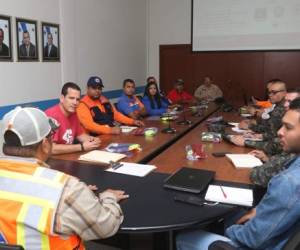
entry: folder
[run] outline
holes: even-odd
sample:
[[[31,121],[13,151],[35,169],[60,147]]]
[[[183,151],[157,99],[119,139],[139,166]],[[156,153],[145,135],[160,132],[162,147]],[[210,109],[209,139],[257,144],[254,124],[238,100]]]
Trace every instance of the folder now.
[[[235,167],[240,168],[251,168],[262,165],[263,164],[261,160],[254,156],[249,154],[226,154],[226,158],[227,157],[231,160]]]
[[[111,167],[105,171],[111,172],[130,175],[141,177],[143,177],[145,176],[155,169],[156,169],[156,166],[152,165],[140,164],[124,162],[120,162],[120,166],[115,169],[112,167]]]
[[[102,163],[108,164],[111,162],[116,162],[126,157],[126,154],[114,153],[98,150],[94,150],[80,156],[79,159],[79,160],[86,161]]]
[[[253,190],[251,189],[240,188],[224,186],[216,185],[209,185],[208,189],[205,196],[205,200],[210,201],[218,202],[222,203],[238,205],[251,207],[252,205],[253,207]]]

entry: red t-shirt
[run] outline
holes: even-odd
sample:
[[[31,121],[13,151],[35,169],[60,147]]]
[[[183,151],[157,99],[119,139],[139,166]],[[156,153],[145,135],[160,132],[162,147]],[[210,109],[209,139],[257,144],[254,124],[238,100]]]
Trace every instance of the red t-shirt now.
[[[167,96],[168,99],[172,101],[170,102],[176,103],[180,101],[189,101],[193,99],[193,96],[188,93],[189,92],[183,91],[180,93],[175,89],[174,89],[172,90],[171,90]]]
[[[45,113],[50,117],[54,118],[60,125],[60,126],[55,132],[53,136],[53,142],[57,143],[58,144],[73,144],[75,138],[80,135],[84,133],[83,129],[81,126],[76,113],[74,113],[69,116],[65,116],[61,109],[60,105],[56,105],[46,110]]]

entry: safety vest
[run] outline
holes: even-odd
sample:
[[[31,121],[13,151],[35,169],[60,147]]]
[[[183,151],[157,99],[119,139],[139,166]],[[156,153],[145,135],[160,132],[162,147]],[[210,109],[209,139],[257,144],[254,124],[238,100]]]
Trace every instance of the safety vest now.
[[[114,114],[112,106],[108,99],[103,96],[102,95],[98,101],[96,101],[92,100],[89,96],[86,96],[82,98],[80,102],[86,105],[89,109],[91,113],[94,122],[95,122],[102,125],[108,125],[111,127],[115,126],[114,125]]]
[[[13,244],[22,245],[25,250],[63,250],[84,249],[81,240],[78,236],[59,236],[53,232],[56,211],[62,194],[63,189],[69,176],[61,172],[43,167],[34,159],[14,158],[0,158],[0,228],[2,239],[9,244]]]

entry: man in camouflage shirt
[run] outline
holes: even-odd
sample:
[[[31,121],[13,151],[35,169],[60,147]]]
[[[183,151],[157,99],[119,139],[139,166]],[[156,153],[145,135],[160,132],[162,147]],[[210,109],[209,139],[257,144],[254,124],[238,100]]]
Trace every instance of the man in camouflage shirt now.
[[[245,146],[257,149],[262,150],[269,156],[270,156],[282,153],[282,149],[278,138],[275,133],[273,136],[274,132],[270,132],[268,136],[264,134],[262,136],[256,134],[252,136],[255,138],[260,138],[264,139],[261,141],[257,141],[249,139],[249,140],[245,139],[245,137],[241,135],[233,136],[232,135],[231,140],[235,145],[240,146]],[[284,100],[280,101],[280,105],[281,107],[276,111],[275,118],[271,121],[273,113],[276,109],[276,107],[273,111],[271,115],[270,113],[270,122],[273,121],[272,123],[276,123],[276,125],[269,125],[271,126],[270,130],[275,129],[278,125],[279,124],[281,125],[281,120],[279,123],[278,119],[280,115],[281,112],[282,114],[281,116],[288,110],[290,102],[296,98],[300,96],[300,88],[291,88],[293,89],[288,89],[286,94],[284,98]]]
[[[268,159],[263,165],[255,167],[251,170],[250,175],[250,179],[252,183],[263,187],[267,187],[268,184],[270,179],[282,171],[285,170],[291,160],[293,160],[296,155],[291,153],[282,152],[282,153],[273,156]],[[255,152],[258,150],[255,150],[251,152],[249,152],[257,157],[258,152]]]

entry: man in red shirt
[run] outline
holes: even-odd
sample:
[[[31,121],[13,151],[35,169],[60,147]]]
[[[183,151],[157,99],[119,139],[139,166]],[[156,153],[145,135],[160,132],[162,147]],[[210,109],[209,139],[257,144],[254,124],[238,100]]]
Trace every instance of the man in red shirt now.
[[[195,101],[194,97],[190,94],[188,92],[184,91],[184,81],[181,79],[177,79],[174,84],[174,89],[170,91],[167,97],[173,104],[178,104],[187,103]]]
[[[100,145],[100,139],[86,134],[81,126],[76,113],[76,110],[79,104],[80,98],[80,90],[79,86],[71,82],[67,82],[63,87],[61,92],[60,103],[46,110],[45,113],[50,117],[55,119],[59,123],[60,127],[55,132],[53,136],[53,144],[52,153],[55,154],[69,153],[73,152],[86,151],[97,149]],[[80,143],[74,144],[75,139]]]

